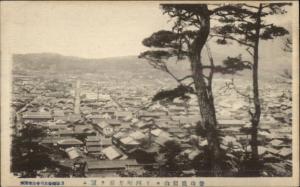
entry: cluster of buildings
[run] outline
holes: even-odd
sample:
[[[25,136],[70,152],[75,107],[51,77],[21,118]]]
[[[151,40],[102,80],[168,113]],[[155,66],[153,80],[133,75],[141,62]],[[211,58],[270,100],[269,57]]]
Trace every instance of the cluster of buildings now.
[[[142,87],[131,83],[118,84],[112,80],[106,81],[79,80],[73,77],[62,79],[45,79],[25,76],[15,78],[13,88],[14,128],[17,135],[25,125],[33,125],[46,128],[46,136],[33,140],[57,153],[52,157],[69,171],[68,175],[75,176],[78,169],[85,177],[106,176],[120,176],[127,172],[134,172],[136,176],[142,176],[149,170],[155,171],[167,161],[165,155],[162,151],[168,141],[176,141],[180,146],[180,155],[191,162],[202,152],[201,147],[207,146],[207,140],[198,136],[196,132],[197,123],[201,120],[197,99],[194,95],[190,95],[191,99],[187,102],[177,98],[170,102],[151,102],[151,98],[157,90],[150,85],[146,84]],[[278,172],[265,175],[281,175],[291,171],[291,103],[286,96],[269,94],[265,99],[264,103],[269,103],[263,116],[259,130],[259,155],[265,160],[268,170]],[[240,99],[240,103],[232,99],[232,92],[231,96],[224,94],[216,97],[216,109],[219,126],[224,134],[221,147],[229,152],[250,152],[249,141],[251,137],[240,129],[250,128],[247,111],[249,107],[247,101]],[[196,175],[193,167],[185,167],[182,172],[182,176],[186,173]]]
[[[258,142],[259,140],[258,152],[265,165],[263,174],[266,176],[292,176],[292,114],[291,85],[285,84],[279,85],[275,84],[263,83],[260,88],[262,112],[260,122],[258,129]],[[246,98],[233,90],[225,92],[220,91],[223,93],[215,95],[215,101],[217,108],[217,119],[225,135],[225,142],[231,141],[235,146],[235,150],[243,148],[245,152],[251,152],[250,139],[251,138],[246,132],[250,130],[251,126],[249,113],[249,109],[253,111],[253,106],[249,102],[249,98]],[[243,87],[238,88],[246,93],[251,93],[251,91],[245,92],[247,89],[245,85],[250,85],[250,83],[245,83]]]

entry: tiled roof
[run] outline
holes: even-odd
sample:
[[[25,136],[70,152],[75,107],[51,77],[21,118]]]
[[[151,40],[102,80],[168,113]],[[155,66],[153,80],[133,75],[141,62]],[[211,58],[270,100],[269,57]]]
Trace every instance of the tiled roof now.
[[[111,125],[113,126],[120,125],[121,125],[121,122],[118,120],[111,119],[107,119],[106,122]]]
[[[111,125],[109,124],[105,121],[103,121],[97,124],[97,126],[98,126],[102,129],[106,128],[104,127],[108,127]]]
[[[127,133],[123,132],[118,132],[112,136],[115,137],[113,138],[119,139],[127,136]]]
[[[126,166],[131,165],[137,165],[138,163],[137,164],[136,160],[129,159],[127,160],[108,160],[92,161],[88,161],[87,164],[88,169],[105,169],[122,168],[126,169]]]
[[[86,146],[101,146],[100,142],[86,142]]]
[[[88,142],[89,141],[91,142],[96,141],[100,141],[100,137],[98,136],[87,136],[86,141]]]
[[[106,157],[110,160],[113,160],[121,156],[121,155],[117,149],[116,151],[116,148],[112,146],[108,147],[102,150],[102,153],[104,153]]]
[[[155,129],[151,131],[151,135],[152,134],[156,136],[160,136],[158,135],[163,132],[162,131],[161,129]]]
[[[102,148],[100,147],[89,147],[91,146],[87,147],[87,151],[90,152],[100,152]]]
[[[168,141],[172,139],[171,138],[163,137],[160,136],[156,138],[155,141],[155,142],[161,146],[166,146],[163,144],[166,144],[164,143]]]
[[[52,117],[50,113],[46,112],[28,112],[23,114],[23,119],[46,119],[44,118],[48,119],[51,119]]]
[[[138,140],[142,139],[146,137],[144,133],[143,135],[143,133],[139,131],[136,131],[128,135],[131,137],[137,140]]]
[[[72,147],[70,148],[69,148],[65,150],[68,155],[70,159],[74,159],[80,157],[81,156],[77,148]]]
[[[112,145],[112,142],[110,138],[105,139],[107,138],[102,138],[100,143],[101,143],[102,146]]]
[[[288,156],[292,154],[292,149],[290,148],[282,148],[278,154],[284,157]]]
[[[138,142],[134,139],[131,137],[126,137],[121,139],[120,138],[120,142],[127,145],[139,145],[139,142]]]
[[[70,139],[66,139],[60,140],[59,139],[58,144],[63,145],[81,145],[84,143],[79,140],[74,138],[68,138]]]

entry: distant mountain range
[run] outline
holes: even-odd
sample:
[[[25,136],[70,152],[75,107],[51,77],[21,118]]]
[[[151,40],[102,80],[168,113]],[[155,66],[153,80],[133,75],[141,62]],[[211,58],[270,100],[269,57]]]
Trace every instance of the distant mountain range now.
[[[113,58],[93,59],[83,58],[71,56],[66,56],[54,53],[32,53],[28,54],[14,54],[13,56],[14,68],[22,68],[30,70],[46,70],[44,71],[50,70],[60,72],[62,71],[67,72],[76,70],[80,70],[83,72],[96,72],[105,70],[120,69],[124,70],[129,69],[136,68],[137,66],[146,68],[150,67],[141,59],[139,59],[135,56],[117,57]]]
[[[30,53],[28,54],[13,54],[13,60],[14,64],[13,65],[14,70],[33,70],[49,72],[66,73],[70,72],[89,73],[114,72],[122,71],[126,71],[134,73],[146,73],[157,74],[161,75],[162,73],[157,70],[153,69],[144,59],[140,59],[136,56],[128,56],[108,58],[97,59],[93,59],[83,58],[71,56],[65,56],[60,54],[52,53]],[[291,70],[291,55],[283,56],[279,58],[270,59],[262,58],[263,63],[260,64],[260,71],[261,77],[273,77],[274,72],[277,74],[283,72],[284,68],[285,69]],[[169,64],[171,70],[175,72],[176,75],[183,76],[189,73],[190,65],[185,61],[176,62],[176,60],[172,60]],[[216,63],[220,63],[226,56],[223,54],[217,53],[213,53],[214,58]],[[249,71],[244,71],[242,74],[249,78]],[[218,78],[219,74],[214,77]]]

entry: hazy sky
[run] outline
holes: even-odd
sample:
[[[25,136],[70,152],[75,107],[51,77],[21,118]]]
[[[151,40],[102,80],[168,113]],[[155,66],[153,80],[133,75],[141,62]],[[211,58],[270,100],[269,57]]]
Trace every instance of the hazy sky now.
[[[92,1],[88,2],[61,2],[57,1],[53,2],[2,2],[2,24],[2,40],[5,45],[5,49],[10,51],[10,53],[29,53],[50,52],[90,58],[99,58],[115,56],[137,55],[142,51],[146,49],[142,46],[141,41],[152,33],[164,28],[167,29],[169,17],[162,14],[158,2],[108,2],[110,3]],[[279,22],[287,23],[287,19],[281,19],[274,18]]]
[[[67,55],[72,55],[84,57],[94,58],[114,56],[135,55],[144,49],[141,43],[141,41],[155,31],[165,27],[168,19],[168,16],[163,16],[158,3],[149,3],[149,6],[145,6],[145,3],[129,3],[111,2],[106,4],[98,2],[57,2],[21,2],[13,3],[5,2],[6,6],[3,12],[5,18],[3,23],[4,29],[2,34],[6,37],[10,38],[9,44],[14,49],[14,53],[41,52],[55,52]]]

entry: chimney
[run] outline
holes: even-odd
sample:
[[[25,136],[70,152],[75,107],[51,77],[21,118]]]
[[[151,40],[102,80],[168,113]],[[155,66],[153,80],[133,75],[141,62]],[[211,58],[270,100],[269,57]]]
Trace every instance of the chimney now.
[[[74,113],[76,114],[80,114],[80,81],[78,78],[76,82],[75,94],[75,98]]]

